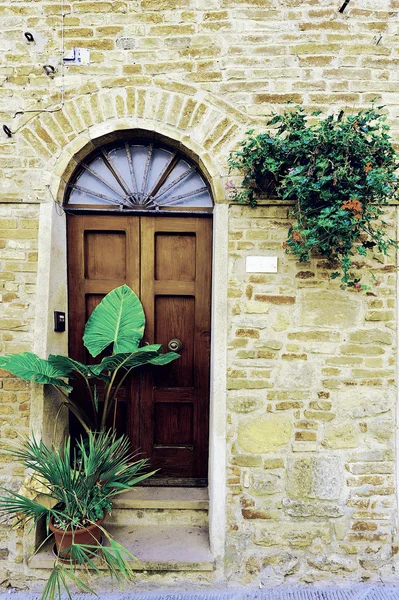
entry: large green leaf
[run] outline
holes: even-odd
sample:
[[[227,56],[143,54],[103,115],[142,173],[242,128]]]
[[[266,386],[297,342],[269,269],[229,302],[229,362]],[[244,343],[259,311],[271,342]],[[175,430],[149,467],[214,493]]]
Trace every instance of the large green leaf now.
[[[90,368],[83,364],[68,357],[60,355],[49,355],[48,362],[56,368],[65,372],[66,376],[70,376],[74,372],[78,372],[83,376],[87,378],[91,376]]]
[[[165,365],[180,357],[181,356],[177,353],[173,352],[169,352],[165,354],[161,354],[155,358],[150,360],[149,363],[155,365]]]
[[[85,365],[68,357],[60,355],[49,355],[48,361],[56,368],[65,372],[65,376],[70,377],[75,371],[87,379],[95,377],[102,379],[105,381],[109,381],[109,377],[105,375],[99,375],[95,373],[90,366]]]
[[[129,353],[120,353],[104,358],[99,365],[91,365],[91,371],[98,376],[104,371],[113,371],[121,367],[130,368],[140,366],[146,364],[159,357],[162,349],[161,345],[153,344],[155,345],[148,345],[133,352]]]
[[[29,352],[25,352],[20,354],[0,356],[0,367],[25,380],[43,384],[50,384],[64,388],[69,392],[73,388],[61,378],[69,376],[67,372],[61,368],[58,368],[46,360],[40,358],[34,354]]]
[[[97,356],[106,348],[112,344],[114,353],[132,352],[136,350],[144,332],[145,318],[142,305],[138,297],[128,285],[123,285],[108,293],[92,313],[86,325],[83,340],[86,347],[93,357]]]

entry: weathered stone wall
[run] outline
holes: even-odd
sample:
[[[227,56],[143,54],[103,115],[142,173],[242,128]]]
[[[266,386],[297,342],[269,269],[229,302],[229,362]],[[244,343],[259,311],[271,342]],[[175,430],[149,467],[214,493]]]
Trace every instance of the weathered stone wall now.
[[[396,370],[395,363],[396,331],[396,269],[394,257],[367,261],[357,268],[366,267],[370,286],[366,294],[340,289],[340,281],[329,279],[333,265],[323,258],[314,257],[309,263],[299,263],[281,249],[288,227],[287,206],[262,206],[257,209],[230,207],[230,324],[228,388],[229,466],[228,560],[232,571],[237,569],[236,556],[242,556],[241,571],[242,582],[258,578],[265,584],[289,581],[313,582],[323,579],[348,577],[365,579],[392,575],[393,536],[396,524],[395,455]],[[249,254],[279,256],[278,274],[245,273],[245,257]],[[394,223],[396,208],[391,208],[388,219]]]
[[[33,328],[36,285],[38,221],[38,207],[5,203],[0,205],[0,283],[1,287],[0,300],[1,353],[29,351],[32,347],[34,332]],[[2,443],[9,443],[18,437],[29,433],[29,413],[31,396],[29,384],[0,370],[0,439]],[[6,562],[21,563],[23,550],[21,533],[10,533],[9,527],[0,526],[0,586],[7,577]],[[10,486],[16,490],[23,475],[23,469],[10,461],[10,457],[2,455],[0,459],[0,484]]]
[[[90,127],[107,121],[121,119],[124,125],[154,121],[166,136],[169,127],[183,144],[195,143],[218,160],[228,178],[227,158],[247,127],[261,125],[265,111],[282,110],[287,99],[304,105],[308,110],[366,106],[373,97],[385,106],[396,140],[398,136],[398,0],[352,0],[341,15],[337,0],[79,0],[51,1],[5,0],[0,3],[0,117],[16,133],[9,139],[4,135],[0,144],[0,257],[4,287],[0,312],[2,352],[32,349],[34,335],[35,286],[38,203],[51,203],[57,187],[47,188],[54,174],[61,176],[67,165],[62,158],[63,148],[73,148],[77,136],[87,135]],[[390,574],[395,546],[396,507],[394,473],[395,417],[396,268],[389,260],[369,264],[375,276],[368,293],[345,292],[329,279],[329,265],[317,257],[308,265],[298,265],[280,249],[287,226],[287,206],[264,206],[253,211],[232,205],[230,215],[229,413],[228,418],[229,480],[227,575],[231,580],[271,583],[293,578],[300,581],[374,578]],[[0,439],[28,431],[30,390],[26,385],[4,376],[0,393]],[[278,254],[280,262],[278,275],[246,275],[244,264],[246,254]],[[15,562],[21,560],[21,542],[0,529],[0,575],[7,570],[17,572]],[[91,48],[91,66],[61,67],[61,52],[76,46]],[[22,472],[1,456],[0,477],[18,486]],[[215,201],[226,201],[220,176]],[[55,78],[44,75],[43,64],[55,65]],[[43,108],[56,112],[16,114]],[[36,41],[29,43],[22,33],[31,31]]]

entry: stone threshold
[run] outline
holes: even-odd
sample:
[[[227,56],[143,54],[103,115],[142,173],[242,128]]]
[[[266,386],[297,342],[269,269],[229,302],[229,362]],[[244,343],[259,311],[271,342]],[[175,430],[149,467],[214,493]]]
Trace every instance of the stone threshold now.
[[[130,491],[122,494],[114,500],[114,509],[167,509],[171,510],[175,509],[184,510],[208,510],[209,506],[208,492],[208,488],[170,487],[136,487]]]
[[[131,526],[111,525],[106,527],[110,535],[120,543],[136,557],[136,561],[128,561],[132,569],[136,571],[214,571],[214,560],[209,549],[209,533],[207,527],[183,526],[168,525],[164,526]],[[53,569],[55,558],[53,553],[54,541],[52,537],[29,561],[29,567],[35,569]]]

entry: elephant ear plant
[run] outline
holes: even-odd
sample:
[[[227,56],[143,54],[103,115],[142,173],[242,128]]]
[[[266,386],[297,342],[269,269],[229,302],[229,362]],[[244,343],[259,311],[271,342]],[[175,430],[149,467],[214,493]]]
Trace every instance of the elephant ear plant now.
[[[390,247],[398,248],[397,241],[388,236],[384,219],[384,208],[398,192],[396,171],[399,165],[397,155],[392,144],[382,106],[375,107],[373,103],[370,108],[348,116],[342,110],[336,115],[319,118],[320,111],[312,112],[310,123],[304,110],[297,105],[281,115],[267,114],[267,130],[257,134],[253,130],[248,131],[240,150],[230,156],[230,166],[244,174],[242,189],[236,189],[232,181],[225,186],[231,189],[230,195],[239,201],[255,206],[264,180],[272,180],[277,194],[281,199],[293,200],[292,218],[284,248],[295,255],[301,262],[308,261],[313,251],[333,260],[339,269],[331,274],[331,278],[341,277],[342,287],[353,287],[359,291],[365,287],[360,284],[360,278],[352,273],[354,255],[366,256],[368,249],[373,248],[386,255]]]
[[[144,332],[145,318],[142,305],[138,297],[126,284],[107,294],[93,312],[86,324],[83,340],[85,346],[94,359],[105,350],[111,350],[111,354],[103,358],[98,364],[86,365],[63,355],[51,355],[45,360],[30,352],[0,356],[0,367],[25,380],[54,386],[63,396],[63,403],[76,417],[86,432],[104,430],[111,419],[115,428],[119,391],[124,382],[134,369],[144,365],[165,365],[178,358],[179,354],[172,352],[162,354],[162,345],[154,344],[139,347]],[[86,403],[69,397],[72,387],[69,380],[80,376],[85,382],[88,399]]]
[[[70,438],[66,439],[61,448],[49,449],[42,441],[30,440],[4,451],[30,471],[34,480],[40,484],[45,504],[9,490],[0,497],[0,514],[7,517],[14,517],[14,525],[32,523],[32,526],[44,519],[48,529],[58,532],[58,554],[40,600],[61,600],[63,588],[71,600],[70,585],[76,585],[81,591],[95,593],[90,586],[90,574],[97,577],[106,571],[120,583],[132,580],[133,573],[129,562],[136,558],[110,535],[103,523],[106,513],[111,510],[114,498],[153,474],[146,471],[147,463],[145,459],[138,460],[129,452],[130,443],[126,436],[117,439],[115,432],[103,431],[95,434],[90,432],[85,440],[78,441],[72,457],[72,468]],[[104,544],[97,543],[101,535]]]

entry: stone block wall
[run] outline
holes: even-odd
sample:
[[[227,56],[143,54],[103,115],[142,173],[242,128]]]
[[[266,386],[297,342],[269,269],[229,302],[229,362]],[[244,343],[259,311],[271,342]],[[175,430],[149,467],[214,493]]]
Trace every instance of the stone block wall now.
[[[0,178],[1,352],[32,350],[35,335],[37,235],[39,203],[52,203],[57,190],[48,186],[63,148],[73,145],[78,133],[88,137],[90,127],[107,121],[120,119],[126,126],[138,116],[148,123],[154,114],[160,127],[176,131],[176,140],[202,139],[201,146],[223,166],[215,202],[229,202],[223,191],[229,151],[237,148],[244,128],[261,127],[266,112],[283,110],[288,99],[310,110],[357,110],[376,98],[385,108],[395,139],[398,143],[398,0],[351,0],[342,14],[339,0],[56,0],[0,0],[0,120],[15,133],[9,138],[0,130]],[[282,251],[288,220],[288,207],[278,203],[257,208],[230,206],[230,253],[228,383],[228,499],[226,575],[231,581],[277,583],[284,581],[340,581],[346,577],[356,580],[391,576],[396,548],[395,441],[396,403],[396,267],[393,259],[368,261],[370,291],[361,293],[339,290],[339,282],[329,280],[330,264],[319,257],[300,265]],[[30,387],[2,373],[0,392],[0,436],[2,440],[29,431]],[[22,560],[21,540],[2,528],[0,532],[0,584],[6,572],[18,573],[17,562]],[[278,275],[245,274],[244,262],[247,254],[279,255]],[[91,65],[61,67],[62,53],[76,46],[88,47],[91,52]],[[1,455],[0,478],[17,488],[23,473]],[[56,70],[54,78],[44,75],[43,65],[52,64]],[[393,206],[388,215],[394,227],[398,217]],[[67,165],[60,162],[55,174],[60,177]],[[35,41],[29,44],[23,32],[32,32]]]
[[[229,490],[228,541],[230,569],[235,571],[237,554],[241,556],[241,581],[248,582],[255,578],[265,584],[293,581],[308,582],[330,579],[390,577],[394,574],[392,559],[397,547],[393,541],[396,525],[395,452],[396,376],[396,257],[366,261],[356,267],[367,269],[370,287],[366,293],[340,289],[340,282],[329,278],[334,266],[317,256],[308,263],[297,263],[295,257],[285,254],[281,244],[287,236],[289,207],[265,205],[255,209],[234,206],[230,210],[230,282],[229,289],[230,317],[228,389]],[[245,273],[245,257],[249,254],[278,256],[278,274]],[[396,208],[388,210],[388,219],[394,223]]]
[[[1,334],[1,354],[28,351],[32,349],[36,284],[37,258],[38,216],[37,206],[24,206],[12,204],[0,204],[0,238],[1,290],[0,294],[1,306],[0,326]],[[4,441],[16,437],[20,434],[29,430],[30,384],[10,376],[7,372],[2,371],[0,385],[0,439]],[[4,456],[0,463],[0,474],[15,475],[21,474],[18,468],[9,464]]]
[[[0,207],[0,312],[1,354],[14,352],[31,351],[34,337],[34,318],[37,262],[38,214],[38,206],[4,203]],[[30,384],[12,376],[7,372],[0,370],[0,440],[2,444],[14,443],[19,436],[28,435],[31,394]],[[23,557],[22,532],[11,532],[9,527],[2,525],[0,529],[0,584],[7,584],[11,564],[16,571]],[[17,491],[24,474],[23,469],[11,461],[9,456],[2,454],[0,458],[0,485],[5,485]]]

